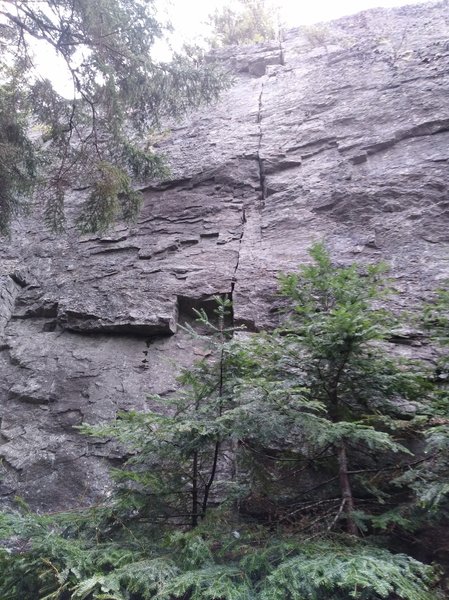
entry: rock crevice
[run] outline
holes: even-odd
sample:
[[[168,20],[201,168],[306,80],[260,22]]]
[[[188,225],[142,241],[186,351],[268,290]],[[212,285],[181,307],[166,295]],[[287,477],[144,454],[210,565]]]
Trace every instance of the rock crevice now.
[[[137,224],[129,228],[119,224],[105,236],[77,236],[73,230],[61,237],[52,236],[30,215],[0,250],[0,418],[0,451],[5,467],[0,495],[6,501],[17,493],[38,508],[51,510],[93,501],[109,487],[108,458],[117,459],[116,451],[106,444],[99,447],[75,432],[73,425],[113,418],[118,409],[147,409],[149,393],[168,395],[176,388],[176,372],[193,361],[192,342],[178,324],[192,318],[193,307],[209,307],[213,295],[232,295],[234,322],[257,330],[277,324],[277,273],[292,270],[308,258],[307,250],[315,239],[324,240],[337,263],[388,261],[398,294],[394,309],[415,310],[449,275],[449,119],[449,61],[447,4],[436,3],[388,10],[378,9],[328,24],[329,38],[316,42],[299,30],[286,31],[281,41],[244,48],[226,48],[216,57],[236,73],[236,83],[217,104],[192,114],[183,123],[174,125],[159,148],[170,160],[172,175],[170,181],[143,187],[144,206]],[[415,341],[396,344],[406,356],[432,358],[430,345]]]

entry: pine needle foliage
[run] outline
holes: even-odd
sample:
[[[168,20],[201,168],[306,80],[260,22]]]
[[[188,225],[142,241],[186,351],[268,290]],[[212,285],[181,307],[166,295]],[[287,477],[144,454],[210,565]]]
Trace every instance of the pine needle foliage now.
[[[406,555],[392,555],[382,549],[360,545],[342,547],[337,544],[327,543],[306,545],[297,555],[285,561],[268,576],[266,584],[260,596],[261,600],[302,600],[303,598],[343,600],[349,598],[369,600],[396,597],[412,600],[430,600],[437,597],[434,593],[423,590],[423,583],[430,584],[429,570]]]
[[[0,552],[1,579],[0,592],[3,600],[182,600],[186,598],[198,600],[320,600],[353,598],[357,600],[437,600],[442,597],[434,587],[435,575],[433,569],[403,554],[393,554],[386,550],[357,540],[334,536],[312,541],[279,530],[274,534],[255,527],[240,525],[238,531],[231,531],[230,526],[215,525],[209,520],[194,531],[169,534],[164,540],[139,527],[134,530],[133,539],[109,532],[107,540],[88,536],[89,526],[83,531],[78,517],[77,536],[73,532],[71,522],[75,516],[66,515],[53,521],[46,516],[36,528],[39,517],[34,517],[33,536],[26,550],[19,553]],[[22,520],[21,535],[31,535]],[[137,549],[142,541],[146,549]],[[18,515],[13,526],[18,528]]]
[[[141,598],[153,598],[166,583],[179,573],[179,569],[161,549],[160,536],[156,536],[152,528],[142,524],[133,532],[133,525],[125,526],[118,511],[105,508],[47,516],[24,514],[17,512],[1,516],[0,525],[2,537],[8,537],[10,548],[0,553],[0,564],[2,571],[0,590],[2,599],[45,600],[85,599],[101,599],[130,600],[135,592]]]
[[[118,216],[130,222],[135,218],[141,200],[134,188],[150,178],[165,178],[168,172],[166,161],[152,146],[149,132],[159,129],[163,119],[179,118],[190,109],[215,100],[230,81],[211,64],[206,64],[200,52],[192,50],[174,56],[170,63],[155,61],[151,55],[153,44],[168,29],[158,21],[154,0],[124,0],[47,0],[32,3],[27,0],[5,0],[0,2],[0,46],[2,50],[0,65],[0,120],[2,127],[0,146],[2,188],[0,233],[7,233],[13,218],[17,216],[24,198],[29,197],[33,186],[43,200],[45,222],[52,230],[61,231],[66,227],[65,195],[67,190],[80,187],[92,189],[77,221],[83,232],[107,229]],[[58,94],[50,81],[43,79],[35,68],[33,53],[37,41],[60,58],[66,69],[61,76],[71,80],[73,90],[67,90],[64,97]]]
[[[265,0],[239,0],[233,5],[228,5],[216,10],[209,18],[209,23],[212,27],[212,35],[211,42],[213,46],[219,46],[242,45],[261,42],[275,38],[276,34],[275,21],[273,11]]]
[[[418,412],[427,384],[424,370],[417,365],[408,365],[393,357],[386,342],[395,323],[394,317],[379,305],[389,294],[383,265],[335,267],[323,244],[315,244],[310,251],[312,263],[301,267],[298,273],[280,276],[281,294],[287,299],[288,311],[284,324],[276,332],[256,337],[248,346],[249,360],[254,366],[242,380],[243,410],[254,423],[249,427],[256,433],[248,447],[254,451],[262,440],[266,447],[289,453],[306,469],[307,464],[321,465],[330,476],[329,483],[338,483],[341,497],[340,509],[322,521],[332,528],[338,521],[345,521],[348,532],[357,536],[358,528],[355,517],[356,504],[353,490],[354,484],[366,503],[371,496],[377,506],[383,492],[363,475],[376,472],[375,463],[362,459],[365,454],[385,457],[385,462],[377,471],[406,468],[409,451],[398,439],[404,427],[412,427],[409,414],[401,410],[404,400]]]
[[[0,84],[0,234],[8,232],[11,220],[26,211],[26,198],[31,192],[36,175],[37,167],[37,160],[33,143],[28,137],[26,117],[28,106],[23,80],[14,69],[2,69],[9,79],[8,83]],[[0,79],[2,73],[0,69]]]
[[[434,388],[428,408],[426,421],[422,423],[426,460],[398,478],[397,483],[403,486],[409,486],[415,494],[415,510],[413,515],[417,524],[422,526],[430,523],[434,525],[446,522],[449,515],[449,363],[449,294],[447,287],[437,290],[433,301],[425,306],[423,317],[424,324],[430,335],[440,356],[433,374]]]
[[[98,165],[98,176],[93,184],[91,192],[77,220],[79,230],[83,233],[103,232],[120,217],[129,222],[135,220],[139,212],[141,201],[141,195],[133,189],[129,175],[123,170],[107,162],[103,162]]]

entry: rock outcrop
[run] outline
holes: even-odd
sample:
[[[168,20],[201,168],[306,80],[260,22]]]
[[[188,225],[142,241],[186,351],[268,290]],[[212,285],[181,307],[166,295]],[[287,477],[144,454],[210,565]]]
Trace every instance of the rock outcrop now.
[[[324,239],[337,262],[388,260],[392,268],[397,307],[410,309],[420,304],[449,273],[449,6],[447,2],[388,10],[379,9],[342,19],[318,29],[288,31],[282,43],[225,49],[217,57],[235,71],[236,82],[217,105],[203,109],[172,129],[159,144],[171,163],[172,180],[144,188],[145,204],[137,224],[130,228],[118,226],[106,236],[52,236],[35,217],[20,223],[11,240],[2,243],[0,263],[0,452],[3,472],[0,495],[5,501],[18,493],[36,508],[52,510],[72,505],[88,505],[108,488],[108,469],[117,452],[111,444],[81,437],[72,426],[112,418],[118,409],[145,408],[148,393],[169,394],[174,388],[177,369],[193,360],[196,346],[177,325],[216,294],[232,295],[235,322],[256,330],[274,323],[276,308],[276,274],[307,260],[307,250],[313,240]],[[427,354],[424,342],[408,332],[393,339],[411,354]],[[80,199],[74,192],[73,205]]]

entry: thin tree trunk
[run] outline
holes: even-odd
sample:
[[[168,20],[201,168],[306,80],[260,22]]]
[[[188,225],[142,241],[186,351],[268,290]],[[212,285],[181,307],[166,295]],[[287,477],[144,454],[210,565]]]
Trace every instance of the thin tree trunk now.
[[[209,495],[212,485],[213,485],[216,473],[218,462],[220,447],[221,446],[220,442],[216,442],[214,452],[213,460],[209,479],[205,486],[203,498],[201,517],[204,518],[207,510]]]
[[[343,441],[338,448],[339,479],[342,498],[346,515],[346,527],[349,534],[358,536],[358,529],[352,514],[355,508],[353,495],[348,472],[348,463],[347,459],[346,446]]]
[[[192,512],[191,525],[194,529],[198,524],[198,453],[195,451],[193,455],[192,480]]]
[[[218,439],[215,444],[213,459],[209,479],[205,486],[202,505],[201,518],[204,518],[207,510],[210,491],[215,479],[221,447],[221,443]],[[218,416],[222,417],[223,407],[223,398],[224,376],[224,352],[221,348],[219,367],[218,404]],[[221,333],[220,340],[223,344],[224,337],[223,335],[224,321],[221,317],[219,325]]]

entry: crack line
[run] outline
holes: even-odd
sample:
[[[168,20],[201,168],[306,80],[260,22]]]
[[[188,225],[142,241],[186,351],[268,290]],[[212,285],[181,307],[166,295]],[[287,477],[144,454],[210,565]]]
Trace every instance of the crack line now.
[[[257,118],[257,122],[259,126],[259,136],[257,152],[257,159],[259,171],[259,176],[261,193],[260,204],[260,210],[261,212],[265,205],[265,200],[267,196],[266,179],[265,167],[264,160],[261,154],[263,138],[263,131],[262,124],[263,114],[262,116],[263,108],[263,103],[264,83],[262,83],[260,92],[259,96],[259,100]]]
[[[232,278],[231,279],[231,291],[230,298],[233,303],[234,300],[233,296],[237,280],[237,274],[239,267],[240,261],[241,249],[245,232],[246,216],[246,211],[243,205],[242,210],[241,224],[242,228],[241,233],[239,238],[238,247],[237,258]]]

